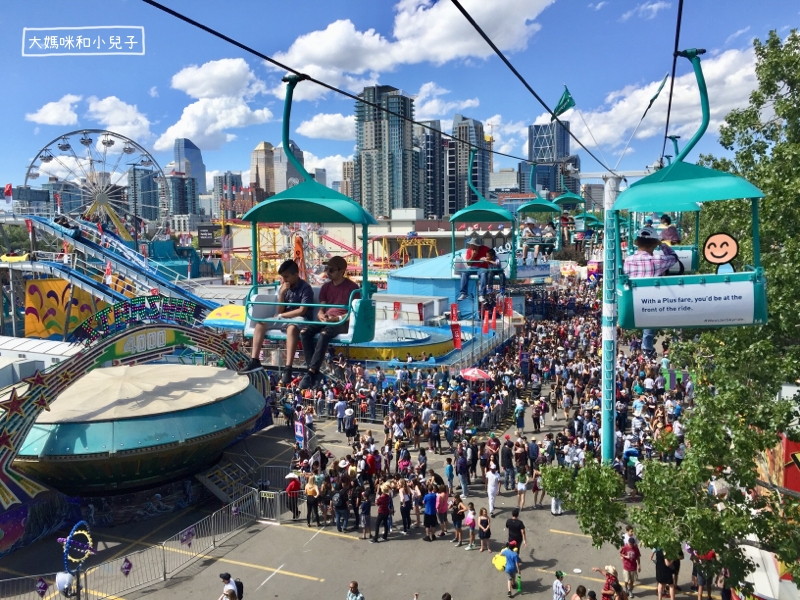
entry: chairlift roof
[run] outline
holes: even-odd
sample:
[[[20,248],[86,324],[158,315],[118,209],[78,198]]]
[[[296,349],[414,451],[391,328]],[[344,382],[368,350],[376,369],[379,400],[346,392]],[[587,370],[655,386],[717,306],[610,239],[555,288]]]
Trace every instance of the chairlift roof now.
[[[242,221],[257,222],[270,222],[349,223],[367,225],[377,225],[375,218],[361,206],[346,196],[310,179],[273,196],[253,207],[242,217]]]
[[[561,212],[561,207],[549,201],[542,199],[535,199],[522,205],[517,209],[517,213],[534,212]]]
[[[764,194],[752,184],[739,176],[680,161],[672,164],[630,185],[628,189],[620,194],[614,206],[614,210],[626,210],[638,212],[649,212],[657,210],[673,212],[691,212],[700,210],[701,203],[734,199],[763,198]]]
[[[573,218],[577,220],[581,219],[586,220],[592,220],[597,222],[599,223],[603,221],[595,215],[591,214],[593,213],[588,213],[584,212],[574,216]]]
[[[462,209],[453,215],[450,219],[450,223],[483,222],[490,222],[503,221],[514,222],[514,216],[510,211],[486,200],[481,200],[473,204]]]
[[[579,203],[584,204],[585,202],[584,198],[572,192],[568,191],[563,194],[555,199],[553,202],[558,205]]]

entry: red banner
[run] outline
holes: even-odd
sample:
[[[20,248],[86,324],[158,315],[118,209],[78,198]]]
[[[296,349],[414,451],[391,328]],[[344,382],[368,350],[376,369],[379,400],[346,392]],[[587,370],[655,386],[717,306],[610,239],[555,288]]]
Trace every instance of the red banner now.
[[[112,266],[110,261],[107,261],[105,271],[105,281],[106,285],[111,285],[112,283]]]
[[[59,193],[54,193],[55,200],[58,208],[61,206],[60,197]]]
[[[454,348],[459,350],[462,348],[461,327],[458,323],[454,324],[451,324],[451,332],[452,332]]]
[[[141,244],[140,247],[140,253],[144,256],[146,257],[147,255],[147,249],[146,244]]]
[[[493,307],[492,311],[491,328],[492,330],[496,330],[496,316],[497,314],[496,307]]]
[[[30,219],[25,219],[25,221],[29,234],[33,233],[32,232],[32,220]]]
[[[63,241],[63,251],[65,254],[69,252],[69,245],[67,241],[65,241],[67,240]]]
[[[484,334],[488,334],[489,330],[489,314],[487,309],[483,313],[483,320],[482,333]]]
[[[418,303],[417,305],[420,322],[424,323],[424,310],[423,303]]]
[[[457,321],[459,317],[458,312],[458,307],[456,303],[452,303],[451,306],[451,321]]]
[[[153,296],[158,296],[159,294],[159,289],[157,288],[151,288],[150,291],[150,295]]]
[[[396,320],[400,317],[399,316],[401,309],[401,302],[394,302],[393,305],[394,314],[393,315],[393,319]]]
[[[513,315],[513,311],[512,298],[508,297],[506,298],[505,299],[505,316],[510,317],[514,316]]]

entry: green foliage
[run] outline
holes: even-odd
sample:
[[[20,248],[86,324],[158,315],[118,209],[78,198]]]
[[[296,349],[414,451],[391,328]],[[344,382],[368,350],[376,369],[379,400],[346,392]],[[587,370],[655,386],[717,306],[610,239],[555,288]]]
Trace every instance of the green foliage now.
[[[673,347],[672,364],[688,366],[696,385],[695,407],[686,423],[686,440],[689,450],[679,470],[658,461],[648,463],[638,488],[644,495],[643,503],[619,517],[617,502],[610,496],[588,498],[574,491],[569,496],[579,513],[582,530],[592,535],[594,545],[617,542],[618,536],[612,527],[596,524],[611,518],[633,522],[644,546],[663,548],[667,557],[675,558],[684,542],[702,554],[714,549],[719,559],[711,565],[714,572],[728,567],[732,585],[738,585],[756,566],[746,559],[740,544],[756,545],[772,552],[787,565],[797,581],[800,576],[800,508],[796,499],[757,484],[757,467],[764,462],[762,453],[777,446],[783,434],[794,440],[800,439],[800,404],[796,398],[776,401],[782,383],[796,381],[800,375],[800,278],[796,275],[800,260],[800,96],[800,35],[794,29],[784,41],[773,31],[765,42],[755,41],[757,88],[751,95],[748,107],[731,111],[720,131],[720,143],[734,158],[701,157],[701,164],[742,176],[762,190],[766,197],[759,203],[761,260],[768,282],[769,322],[766,326],[686,331],[684,341]],[[750,201],[734,200],[704,204],[701,220],[700,241],[713,232],[726,231],[739,241],[740,253],[734,265],[737,271],[754,260]],[[712,497],[707,490],[712,476],[722,477],[730,490],[725,497]],[[595,470],[584,469],[572,485],[573,490],[599,478]],[[711,272],[714,267],[701,263],[701,271]]]

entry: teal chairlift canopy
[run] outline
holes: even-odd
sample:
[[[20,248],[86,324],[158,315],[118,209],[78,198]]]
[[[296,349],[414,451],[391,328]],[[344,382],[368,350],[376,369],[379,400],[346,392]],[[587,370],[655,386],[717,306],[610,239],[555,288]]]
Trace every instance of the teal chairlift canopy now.
[[[700,93],[703,119],[698,131],[670,165],[638,181],[620,194],[614,206],[617,234],[620,226],[619,211],[646,213],[657,211],[680,212],[698,211],[698,206],[706,202],[736,199],[751,199],[753,243],[753,265],[746,265],[741,272],[636,278],[632,279],[624,274],[619,245],[617,249],[620,269],[617,286],[619,301],[619,324],[624,329],[742,326],[763,324],[767,322],[766,278],[760,264],[758,200],[765,195],[748,181],[734,175],[682,162],[706,130],[710,120],[708,96],[699,57],[704,51],[688,50],[678,53],[692,62]]]
[[[351,199],[313,180],[292,152],[286,152],[286,157],[302,176],[304,181],[256,205],[244,215],[243,220],[252,223],[253,273],[258,270],[258,257],[255,250],[258,246],[258,222],[305,223],[348,223],[361,226],[362,232],[362,290],[353,292],[347,305],[336,306],[348,310],[345,319],[349,319],[349,331],[332,339],[333,344],[344,344],[368,342],[374,338],[376,313],[375,302],[371,298],[373,288],[368,281],[368,226],[378,224],[373,216]],[[245,335],[253,335],[255,322],[267,323],[275,329],[268,329],[266,337],[273,340],[285,340],[286,334],[282,327],[287,321],[277,314],[280,304],[273,288],[269,293],[259,293],[259,288],[272,286],[259,286],[253,277],[254,283],[246,299]],[[284,108],[282,138],[284,148],[289,148],[289,128],[293,88],[306,77],[291,75],[283,79],[287,84]],[[327,306],[317,302],[302,305],[312,310],[312,319],[303,323],[329,325],[331,323],[313,320],[319,307]],[[361,299],[355,298],[356,293],[360,293]]]

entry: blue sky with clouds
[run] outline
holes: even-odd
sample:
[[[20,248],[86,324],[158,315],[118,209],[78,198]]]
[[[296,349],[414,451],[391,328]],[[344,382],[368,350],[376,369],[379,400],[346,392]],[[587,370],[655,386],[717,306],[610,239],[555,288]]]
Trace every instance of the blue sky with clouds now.
[[[137,0],[5,1],[0,9],[0,74],[4,86],[2,120],[5,142],[0,145],[0,183],[22,184],[27,163],[48,142],[63,133],[85,127],[110,129],[131,137],[150,150],[163,167],[171,160],[174,137],[189,137],[201,148],[209,177],[216,171],[241,170],[248,180],[251,150],[263,140],[279,144],[283,101],[282,74],[256,57]],[[297,0],[285,3],[261,0],[193,1],[164,0],[164,4],[305,72],[356,93],[366,84],[390,84],[417,96],[417,117],[442,119],[447,130],[456,111],[492,124],[498,150],[524,157],[528,124],[545,120],[544,111],[484,43],[448,0],[401,0],[397,3],[356,0]],[[607,159],[615,163],[647,103],[670,66],[678,0],[600,0],[462,0],[463,4],[552,108],[567,84]],[[765,38],[771,28],[784,35],[800,21],[797,1],[763,0],[757,6],[745,0],[687,0],[684,10],[681,47],[707,47],[704,65],[711,95],[712,119],[710,131],[690,158],[701,152],[720,152],[715,131],[729,109],[745,105],[755,82],[752,37]],[[354,153],[353,101],[306,82],[297,87],[291,136],[307,153],[307,165],[327,167],[329,181],[339,177],[342,162]],[[145,27],[145,56],[66,56],[31,58],[20,56],[23,27],[77,27],[92,25],[132,25]],[[665,89],[620,163],[622,169],[642,169],[660,154],[667,100]],[[678,62],[671,130],[689,137],[699,122],[699,101],[688,61]],[[566,115],[583,142],[594,146],[575,112]],[[583,171],[601,169],[587,155],[582,156]],[[497,157],[494,168],[515,166],[511,160]]]

